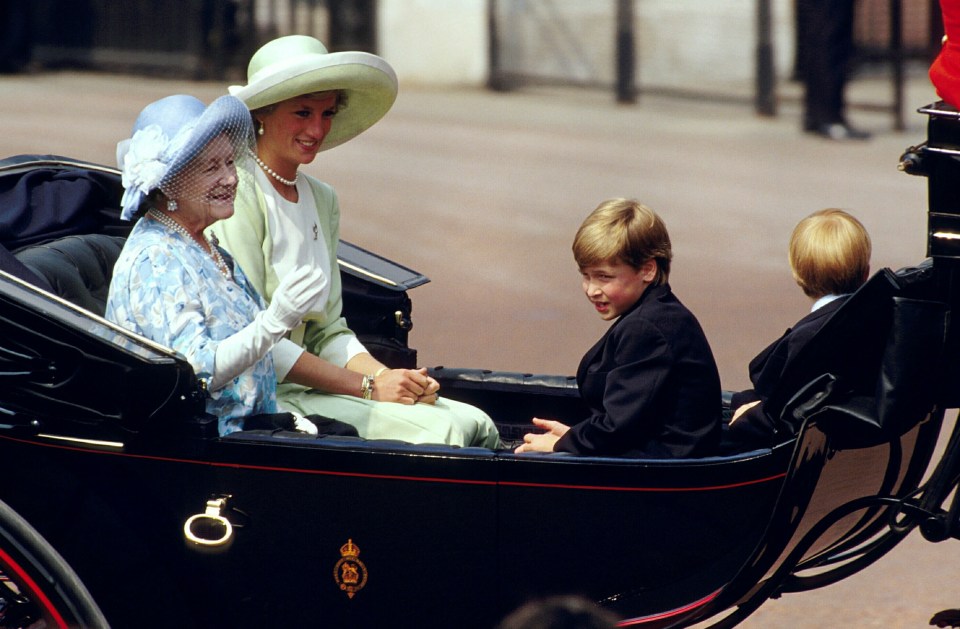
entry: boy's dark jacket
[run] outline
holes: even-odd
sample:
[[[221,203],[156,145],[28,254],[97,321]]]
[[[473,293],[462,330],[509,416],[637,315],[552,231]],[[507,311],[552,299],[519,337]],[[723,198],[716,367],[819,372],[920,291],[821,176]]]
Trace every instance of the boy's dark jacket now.
[[[709,344],[697,319],[673,294],[669,285],[647,287],[634,306],[620,317],[582,359],[576,376],[581,396],[591,410],[591,416],[573,426],[556,444],[554,450],[584,455],[658,457],[696,457],[714,454],[719,442],[721,426],[721,398],[719,374]]]
[[[734,443],[746,445],[766,446],[774,443],[776,418],[769,416],[764,406],[781,380],[786,368],[829,318],[848,299],[846,295],[833,300],[802,318],[779,338],[758,354],[749,364],[749,375],[754,388],[734,394],[731,401],[732,411],[746,403],[760,400],[759,404],[748,410],[731,425],[729,436]]]

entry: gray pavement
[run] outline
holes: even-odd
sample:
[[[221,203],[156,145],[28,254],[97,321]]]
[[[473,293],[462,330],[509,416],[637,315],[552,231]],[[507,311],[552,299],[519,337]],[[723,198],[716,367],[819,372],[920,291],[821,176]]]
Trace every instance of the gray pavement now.
[[[890,115],[853,109],[852,122],[876,134],[868,143],[837,144],[800,134],[796,100],[786,97],[776,118],[757,118],[748,106],[643,96],[636,106],[615,105],[609,93],[546,89],[499,94],[473,89],[435,89],[403,84],[397,105],[381,123],[352,142],[322,155],[305,170],[336,186],[342,206],[342,237],[428,275],[433,282],[412,291],[415,324],[410,343],[419,349],[422,364],[571,374],[583,353],[607,327],[586,304],[568,247],[581,219],[605,197],[637,197],[663,215],[672,235],[675,257],[671,283],[676,293],[699,317],[716,353],[725,389],[746,387],[748,359],[806,312],[810,304],[793,283],[786,260],[786,243],[793,225],[806,214],[825,207],[844,207],[859,216],[873,236],[875,267],[899,267],[921,261],[925,250],[926,180],[901,174],[895,169],[902,149],[925,138],[925,117],[910,114],[906,133],[892,133]],[[138,111],[151,100],[176,92],[192,93],[207,101],[223,93],[226,85],[79,73],[0,76],[0,155],[54,153],[113,165],[116,140],[126,137]],[[935,611],[960,605],[960,543],[928,544],[914,534],[889,556],[861,574],[817,592],[788,596],[765,605],[744,627],[923,627]],[[888,97],[886,82],[863,80],[851,85],[852,102],[878,102]],[[910,111],[936,99],[924,76],[911,81],[907,99]]]

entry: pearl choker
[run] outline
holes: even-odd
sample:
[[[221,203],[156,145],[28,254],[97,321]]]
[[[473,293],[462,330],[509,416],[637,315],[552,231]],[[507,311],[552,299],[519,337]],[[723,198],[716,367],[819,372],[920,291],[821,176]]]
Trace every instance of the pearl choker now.
[[[189,240],[194,242],[198,242],[196,238],[182,225],[177,221],[155,209],[150,208],[147,213],[152,219],[172,230],[180,234]],[[214,242],[204,236],[206,243],[209,248],[209,254],[213,260],[218,270],[225,278],[230,279],[230,270]]]
[[[282,184],[288,186],[294,186],[297,184],[299,177],[299,172],[298,170],[293,179],[287,179],[281,176],[260,159],[258,155],[251,150],[251,154],[256,162],[264,171]]]

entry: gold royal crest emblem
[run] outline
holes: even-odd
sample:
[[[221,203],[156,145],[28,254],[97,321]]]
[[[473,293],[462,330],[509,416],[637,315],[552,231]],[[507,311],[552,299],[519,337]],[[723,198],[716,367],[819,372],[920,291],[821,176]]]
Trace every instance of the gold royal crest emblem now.
[[[357,592],[364,587],[367,581],[367,569],[363,562],[359,560],[360,549],[353,543],[351,538],[340,549],[341,557],[334,567],[333,574],[335,580],[341,590],[346,592],[351,600]]]

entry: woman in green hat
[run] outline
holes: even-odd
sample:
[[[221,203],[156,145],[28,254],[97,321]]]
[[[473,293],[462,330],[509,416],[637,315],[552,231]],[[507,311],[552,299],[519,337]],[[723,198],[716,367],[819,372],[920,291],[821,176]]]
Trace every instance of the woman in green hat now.
[[[234,256],[260,294],[269,302],[282,278],[294,268],[308,266],[321,269],[327,284],[304,319],[305,323],[291,333],[298,351],[273,351],[279,381],[278,399],[284,407],[296,409],[305,415],[319,414],[355,425],[361,437],[398,439],[413,443],[446,443],[450,445],[500,447],[499,436],[494,422],[480,409],[438,396],[439,384],[423,369],[391,369],[374,358],[351,331],[342,316],[341,283],[336,254],[339,237],[339,204],[333,187],[298,171],[300,165],[312,163],[318,152],[338,146],[366,130],[384,116],[397,97],[397,79],[393,70],[382,57],[362,52],[329,53],[318,39],[296,35],[277,38],[260,48],[250,60],[247,85],[230,87],[230,92],[250,108],[256,135],[256,161],[259,166],[252,185],[240,185],[234,216],[218,224],[215,231],[222,245]],[[324,369],[315,369],[317,362],[303,359],[306,352],[323,358]],[[309,388],[291,381],[311,383]]]

